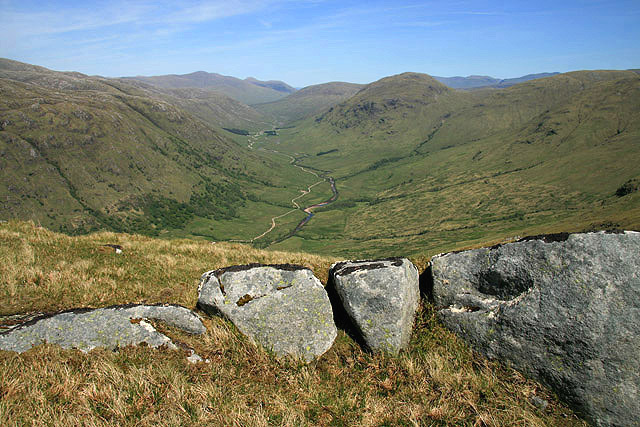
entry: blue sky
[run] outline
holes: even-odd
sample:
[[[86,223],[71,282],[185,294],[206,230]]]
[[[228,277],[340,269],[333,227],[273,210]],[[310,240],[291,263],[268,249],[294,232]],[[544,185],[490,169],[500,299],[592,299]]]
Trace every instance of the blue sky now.
[[[179,74],[202,70],[240,77],[253,76],[260,79],[279,79],[298,87],[330,81],[370,82],[389,75],[410,71],[446,76],[478,74],[504,78],[539,72],[587,69],[617,69],[640,68],[640,1],[442,1],[257,0],[171,1],[64,1],[0,0],[0,56],[59,70],[70,70],[107,76]]]

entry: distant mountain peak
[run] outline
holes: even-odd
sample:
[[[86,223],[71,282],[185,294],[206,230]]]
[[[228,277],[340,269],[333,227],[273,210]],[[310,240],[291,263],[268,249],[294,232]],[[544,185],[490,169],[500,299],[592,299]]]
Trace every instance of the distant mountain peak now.
[[[270,88],[279,92],[287,93],[288,94],[292,93],[296,91],[296,89],[284,82],[275,80],[261,81],[253,77],[246,77],[245,81],[258,86],[263,87]]]
[[[217,91],[248,105],[266,102],[271,102],[282,98],[295,90],[285,83],[276,81],[272,82],[264,82],[247,80],[243,80],[235,77],[203,71],[197,71],[192,73],[179,75],[174,74],[157,76],[145,76],[127,77],[127,79],[134,79],[145,82],[164,89],[172,89],[197,88]]]
[[[435,79],[453,89],[473,89],[487,87],[504,88],[530,80],[548,77],[558,74],[557,72],[552,72],[550,73],[544,73],[530,74],[520,77],[505,79],[500,79],[489,76],[476,75],[472,75],[465,77],[458,76],[450,77],[444,77],[434,76]]]

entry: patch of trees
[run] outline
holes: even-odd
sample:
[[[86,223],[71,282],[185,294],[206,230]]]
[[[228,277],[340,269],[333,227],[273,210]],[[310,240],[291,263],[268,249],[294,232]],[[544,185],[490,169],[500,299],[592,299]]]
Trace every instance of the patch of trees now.
[[[398,161],[403,159],[403,157],[392,157],[388,158],[384,158],[379,160],[375,162],[367,168],[366,167],[365,171],[370,171],[375,170],[389,163],[397,162]]]
[[[338,149],[333,149],[326,151],[322,152],[318,152],[316,155],[316,156],[320,156],[328,154],[339,151]]]
[[[630,179],[617,189],[615,194],[619,197],[623,197],[624,196],[640,190],[640,180],[636,179]]]
[[[251,133],[249,131],[241,129],[235,128],[222,128],[225,130],[231,133],[233,133],[239,135],[247,136]]]
[[[237,216],[237,212],[235,206],[242,203],[245,198],[244,194],[241,190],[240,186],[234,183],[224,182],[214,182],[210,179],[206,179],[203,190],[192,195],[189,202],[189,206],[193,209],[194,214],[211,219],[230,219]]]

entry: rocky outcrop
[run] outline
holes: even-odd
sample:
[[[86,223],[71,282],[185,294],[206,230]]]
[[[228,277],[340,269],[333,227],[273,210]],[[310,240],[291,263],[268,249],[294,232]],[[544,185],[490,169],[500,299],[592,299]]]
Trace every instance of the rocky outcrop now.
[[[640,232],[598,233],[546,236],[494,247],[441,255],[432,258],[433,299],[445,324],[460,335],[482,354],[505,362],[552,388],[563,399],[595,425],[640,425],[640,278]]]
[[[330,277],[346,313],[361,335],[366,346],[372,350],[396,354],[409,344],[413,322],[419,299],[419,276],[416,267],[406,258],[365,261],[349,261],[336,263],[331,268]]]
[[[145,343],[152,347],[167,346],[171,348],[177,348],[170,338],[156,330],[146,319],[159,320],[193,334],[202,334],[207,330],[198,316],[187,308],[175,305],[123,305],[97,309],[77,309],[46,316],[39,317],[0,333],[0,349],[9,351],[24,352],[37,345],[44,343],[58,344],[64,348],[75,348],[86,352],[98,347],[113,349],[124,346]]]
[[[211,314],[219,314],[231,320],[243,334],[280,356],[290,355],[301,358],[308,362],[321,355],[330,348],[337,335],[337,330],[333,320],[333,313],[326,291],[320,282],[309,269],[300,266],[288,265],[252,265],[234,266],[208,272],[203,275],[199,289],[198,307]]]

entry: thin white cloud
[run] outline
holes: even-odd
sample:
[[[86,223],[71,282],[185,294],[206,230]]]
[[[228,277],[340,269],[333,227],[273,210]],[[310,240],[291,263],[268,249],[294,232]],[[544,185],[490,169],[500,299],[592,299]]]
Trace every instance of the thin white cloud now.
[[[452,23],[452,21],[416,21],[412,22],[399,22],[392,25],[399,27],[409,27],[428,28],[441,26],[446,25]]]
[[[177,10],[170,14],[166,14],[162,17],[161,22],[171,23],[174,22],[191,22],[195,23],[211,21],[232,16],[245,14],[255,12],[268,6],[268,5],[274,1],[262,0],[247,1],[220,0],[213,2],[199,2]]]
[[[453,11],[455,12],[450,12],[450,14],[461,15],[467,15],[488,16],[504,16],[509,15],[509,14],[505,12],[495,11]]]
[[[207,22],[238,15],[253,13],[275,5],[289,2],[291,0],[218,0],[216,1],[196,1],[175,3],[171,2],[162,3],[140,2],[133,4],[126,2],[111,2],[100,7],[91,6],[81,7],[63,7],[35,12],[25,12],[16,5],[5,5],[0,16],[0,26],[2,34],[31,36],[93,30],[128,23],[138,26],[183,24]]]

